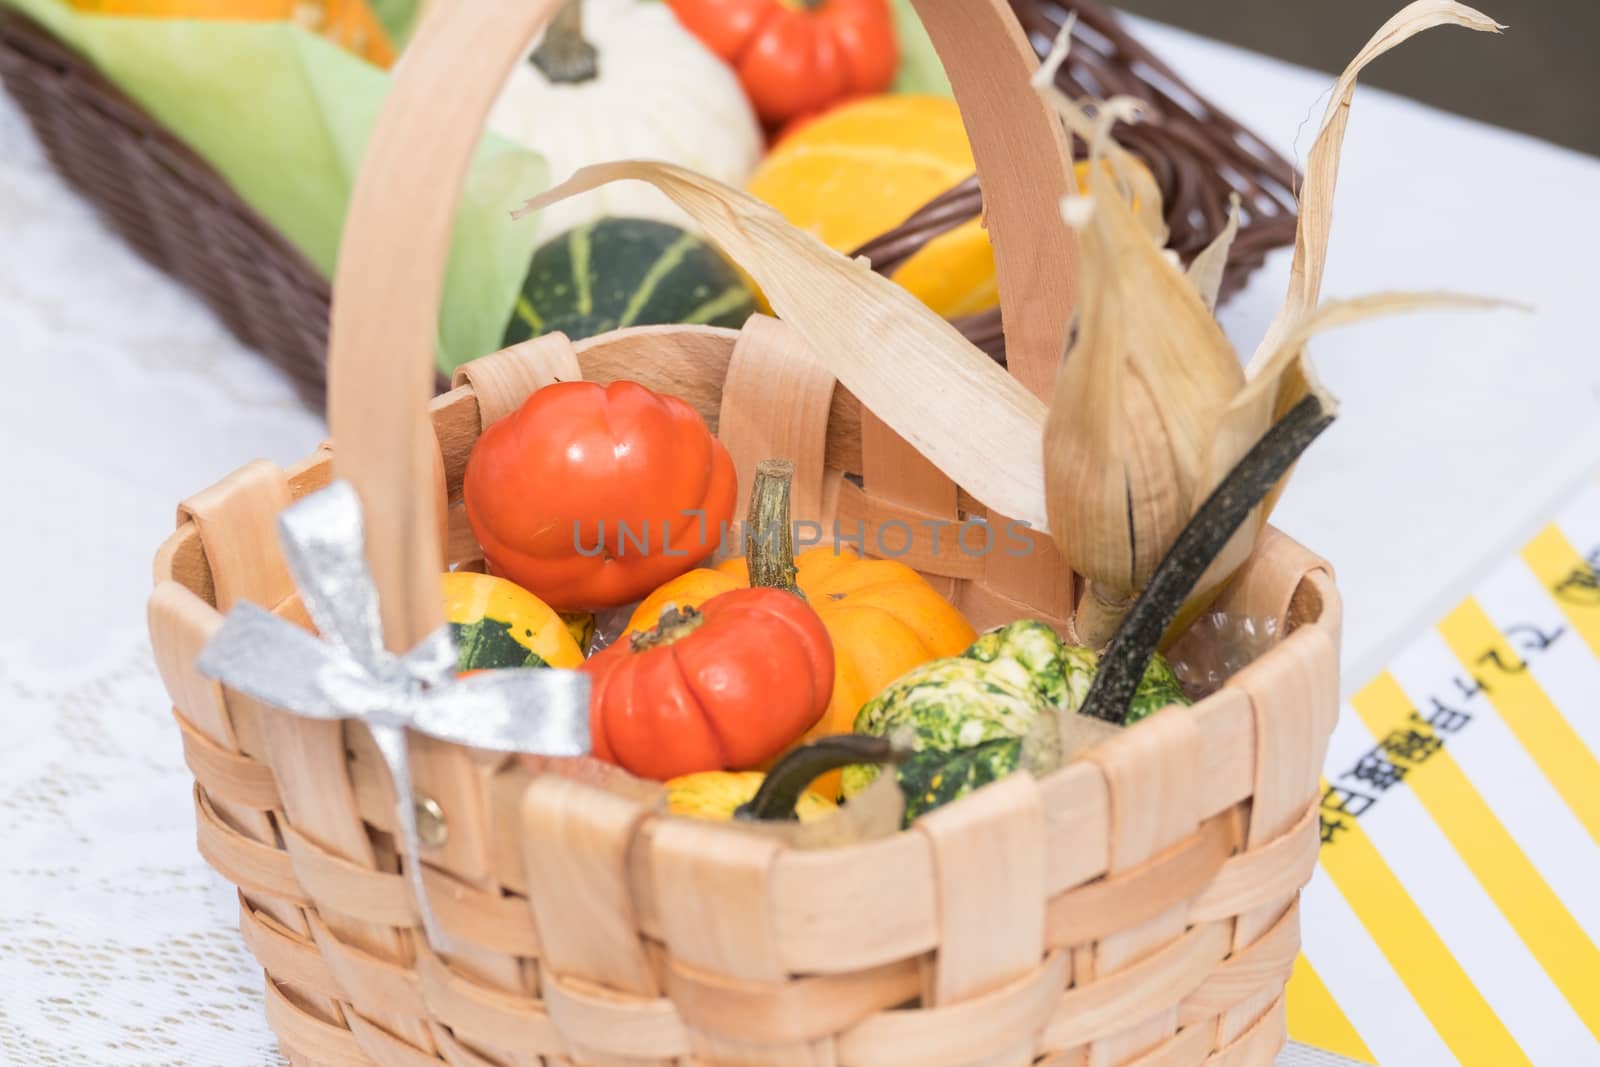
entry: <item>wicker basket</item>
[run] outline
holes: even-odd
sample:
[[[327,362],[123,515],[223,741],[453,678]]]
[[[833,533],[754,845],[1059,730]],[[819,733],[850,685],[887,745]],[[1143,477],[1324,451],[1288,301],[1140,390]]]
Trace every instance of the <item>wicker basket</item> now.
[[[39,26],[0,4],[0,76],[27,116],[58,171],[105,214],[115,228],[148,260],[198,293],[236,336],[285,370],[307,402],[320,408],[325,400],[329,286],[318,270],[238,197],[218,174],[77,55]],[[1073,93],[1112,92],[1136,95],[1150,104],[1153,122],[1120,130],[1119,137],[1150,166],[1161,187],[1174,246],[1186,259],[1208,243],[1224,226],[1229,192],[1238,191],[1245,201],[1245,224],[1230,256],[1223,294],[1234,293],[1269,251],[1292,243],[1295,223],[1294,168],[1187,85],[1123,29],[1114,17],[1091,0],[1011,0],[1041,56],[1067,11],[1081,18],[1073,52],[1057,79]],[[975,179],[958,187],[862,250],[880,270],[892,270],[929,240],[977,215],[982,206]],[[997,358],[1004,358],[998,315],[991,312],[958,322],[964,333]]]
[[[1240,289],[1271,251],[1294,244],[1299,176],[1293,165],[1189,85],[1127,31],[1112,13],[1085,0],[1011,0],[1012,8],[1042,57],[1067,18],[1076,16],[1071,51],[1056,73],[1055,84],[1073,98],[1131,96],[1144,101],[1148,113],[1138,125],[1118,125],[1115,138],[1148,165],[1161,191],[1169,245],[1187,265],[1224,229],[1231,195],[1240,197],[1240,228],[1230,250],[1220,296],[1225,301]],[[981,215],[983,198],[974,175],[916,212],[901,225],[855,250],[882,272],[892,272],[929,241]],[[974,343],[1004,363],[1004,344],[998,312],[990,311],[956,320],[957,327]]]
[[[619,331],[573,345],[553,334],[473,362],[430,404],[432,329],[455,195],[500,74],[557,0],[464,0],[432,10],[376,128],[352,204],[333,308],[330,421],[336,443],[287,471],[257,462],[184,502],[178,531],[158,552],[151,637],[195,776],[199,851],[240,890],[242,934],[266,972],[266,1013],[292,1063],[309,1065],[630,1067],[1051,1065],[1267,1067],[1285,1039],[1283,990],[1298,949],[1298,893],[1316,861],[1318,774],[1337,708],[1339,603],[1327,565],[1270,529],[1220,602],[1227,610],[1279,621],[1286,638],[1200,704],[1150,717],[1042,779],[1019,773],[917,821],[909,831],[845,848],[800,851],[726,826],[664,816],[658,804],[417,736],[411,745],[414,786],[440,833],[415,857],[399,846],[394,788],[365,728],[289,716],[203,678],[195,659],[229,607],[245,599],[305,621],[272,531],[282,508],[338,475],[360,490],[389,645],[407,649],[440,623],[439,570],[480,558],[459,504],[466,457],[481,430],[551,379],[634,380],[684,396],[719,432],[743,477],[763,455],[796,459],[795,517],[885,524],[984,512],[810,359],[797,327],[757,316],[741,331],[669,326]],[[942,0],[921,5],[976,130],[1002,284],[1031,296],[1012,339],[1011,373],[1037,383],[1056,362],[1066,328],[1065,282],[1025,265],[1064,261],[1072,246],[1049,192],[1068,176],[1058,128],[1025,81],[1035,58],[1003,0]],[[982,628],[1024,614],[1065,623],[1074,579],[1042,539],[1034,555],[972,557],[918,543],[910,558]],[[458,948],[445,960],[424,941],[404,864],[419,863],[431,909]]]
[[[36,24],[0,4],[0,77],[27,117],[54,166],[143,257],[196,292],[241,342],[258,350],[282,368],[308,402],[320,406],[324,398],[328,308],[327,283],[316,268],[240,198],[218,174],[81,58]]]

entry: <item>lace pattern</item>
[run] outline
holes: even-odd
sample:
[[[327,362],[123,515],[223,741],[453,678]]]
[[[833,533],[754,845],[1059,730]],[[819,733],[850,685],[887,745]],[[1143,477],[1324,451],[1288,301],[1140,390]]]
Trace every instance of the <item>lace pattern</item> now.
[[[153,549],[171,529],[176,501],[258,454],[286,462],[312,451],[323,432],[319,419],[298,407],[291,388],[260,360],[239,346],[199,303],[137,257],[55,176],[10,99],[0,94],[0,324],[8,380],[0,404],[7,445],[0,467],[0,488],[14,505],[0,521],[0,544],[11,561],[0,618],[0,900],[0,1063],[12,1067],[258,1067],[283,1063],[261,1009],[261,973],[239,939],[235,892],[206,866],[195,850],[191,780],[143,626]]]

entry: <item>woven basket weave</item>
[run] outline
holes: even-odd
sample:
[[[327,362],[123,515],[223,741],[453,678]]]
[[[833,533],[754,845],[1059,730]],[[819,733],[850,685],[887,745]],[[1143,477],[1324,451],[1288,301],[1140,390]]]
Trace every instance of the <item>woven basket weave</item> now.
[[[146,258],[196,292],[239,339],[282,368],[309,404],[320,407],[325,401],[329,287],[320,272],[233,192],[221,177],[81,58],[39,26],[0,4],[0,76],[28,118],[58,171]],[[1175,248],[1188,258],[1222,230],[1230,190],[1244,196],[1245,224],[1229,258],[1223,294],[1234,292],[1270,249],[1292,244],[1294,231],[1293,167],[1183,82],[1126,32],[1112,15],[1090,0],[1011,0],[1041,55],[1066,11],[1081,17],[1073,52],[1057,80],[1075,94],[1109,91],[1134,95],[1150,103],[1153,122],[1119,130],[1119,138],[1146,162],[1160,183]],[[891,270],[930,239],[978,214],[982,202],[973,179],[862,249],[880,270]],[[957,323],[978,346],[1003,359],[998,315],[989,312]]]
[[[986,513],[809,358],[799,327],[756,316],[742,331],[652,326],[571,343],[553,334],[468,364],[451,392],[431,400],[431,347],[452,210],[478,128],[504,72],[559,0],[464,0],[432,10],[376,128],[352,203],[333,307],[330,422],[336,443],[288,470],[257,462],[183,503],[178,530],[158,552],[150,634],[195,777],[199,851],[239,888],[242,934],[266,973],[266,1013],[293,1064],[401,1067],[742,1067],[746,1065],[1267,1067],[1285,1039],[1283,989],[1298,949],[1298,893],[1316,863],[1318,774],[1337,708],[1338,597],[1326,564],[1270,529],[1219,601],[1225,610],[1278,622],[1286,638],[1198,705],[1152,716],[1044,778],[1016,774],[918,820],[908,832],[843,848],[803,851],[731,827],[665,816],[653,792],[631,796],[416,736],[411,744],[415,789],[445,829],[417,856],[399,854],[393,787],[365,728],[286,715],[203,678],[195,658],[230,606],[245,599],[306,622],[273,535],[277,513],[337,475],[360,491],[389,646],[404,650],[440,623],[439,570],[480,560],[459,502],[464,464],[480,431],[551,379],[632,380],[685,397],[720,434],[746,484],[756,459],[779,454],[796,460],[795,518],[883,525]],[[1071,240],[1050,195],[1069,174],[1058,127],[1025,81],[1036,59],[1003,0],[928,0],[920,6],[976,128],[1002,285],[1020,294],[1009,371],[1040,392],[1062,346],[1071,280],[1026,265],[1070,262]],[[1065,625],[1075,581],[1043,538],[1029,557],[968,555],[917,541],[908,558],[981,628],[1027,614]],[[444,960],[424,941],[404,864],[420,863],[431,907],[460,950]]]

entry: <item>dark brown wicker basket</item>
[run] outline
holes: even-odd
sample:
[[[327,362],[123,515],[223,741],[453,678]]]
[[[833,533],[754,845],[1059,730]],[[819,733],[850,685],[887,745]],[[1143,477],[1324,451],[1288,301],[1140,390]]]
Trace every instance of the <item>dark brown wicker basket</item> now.
[[[29,120],[57,172],[97,207],[110,224],[146,259],[196,292],[243,343],[262,352],[293,379],[305,401],[319,407],[323,404],[329,304],[328,283],[315,266],[254,211],[203,161],[80,57],[31,20],[0,8],[0,78]]]
[[[1241,198],[1241,227],[1231,250],[1221,292],[1224,301],[1237,292],[1273,249],[1293,245],[1297,220],[1296,188],[1300,179],[1294,167],[1242,125],[1205,99],[1128,33],[1114,15],[1086,0],[1010,0],[1038,53],[1046,55],[1069,13],[1078,16],[1067,61],[1058,69],[1056,84],[1071,97],[1135,96],[1147,103],[1147,119],[1136,125],[1120,124],[1114,131],[1117,140],[1147,164],[1161,189],[1170,245],[1186,263],[1212,242],[1225,226],[1231,194]],[[856,250],[882,272],[892,271],[932,239],[979,216],[983,199],[974,176],[925,206],[897,228]],[[971,341],[1004,362],[999,311],[995,310],[956,321]]]
[[[321,272],[235,194],[219,175],[75,53],[23,16],[0,8],[0,78],[28,118],[54,165],[144,257],[197,292],[241,341],[263,353],[290,376],[308,404],[321,408],[325,392],[329,288]],[[1234,292],[1269,250],[1294,240],[1293,168],[1231,119],[1204,101],[1090,0],[1011,0],[1042,55],[1067,11],[1080,13],[1073,52],[1058,81],[1074,95],[1122,93],[1137,96],[1152,104],[1152,123],[1118,129],[1119,138],[1148,164],[1162,187],[1174,246],[1186,259],[1205,246],[1224,224],[1229,191],[1239,191],[1245,202],[1245,224],[1232,252],[1224,293]],[[979,214],[982,201],[974,179],[938,199],[893,231],[862,249],[880,270],[890,270],[928,240]],[[997,311],[959,323],[981,347],[1004,360]]]

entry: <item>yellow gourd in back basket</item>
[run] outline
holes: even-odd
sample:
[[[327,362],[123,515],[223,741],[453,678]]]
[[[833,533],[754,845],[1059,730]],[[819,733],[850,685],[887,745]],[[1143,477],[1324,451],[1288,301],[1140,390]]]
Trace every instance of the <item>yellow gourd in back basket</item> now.
[[[897,226],[910,215],[972,174],[975,160],[955,101],[939,97],[901,95],[869,98],[848,103],[799,126],[780,139],[749,180],[748,191],[779,210],[794,225],[813,234],[834,250],[849,252]],[[992,309],[999,300],[993,251],[982,219],[972,219],[928,241],[893,271],[892,278],[943,317],[952,318]],[[1076,169],[1080,186],[1086,179],[1084,163]]]
[[[254,22],[289,21],[321,35],[376,66],[387,68],[395,62],[396,53],[387,33],[365,0],[177,0],[72,0],[73,8],[97,15],[160,17],[175,19],[209,19]]]
[[[835,250],[848,251],[893,228],[927,202],[970,176],[975,161],[955,101],[938,97],[909,95],[874,97],[842,105],[781,138],[750,179],[749,191],[778,209],[793,224],[814,234]],[[986,232],[976,219],[930,241],[895,272],[893,278],[946,318],[993,308],[998,299],[993,256]]]

